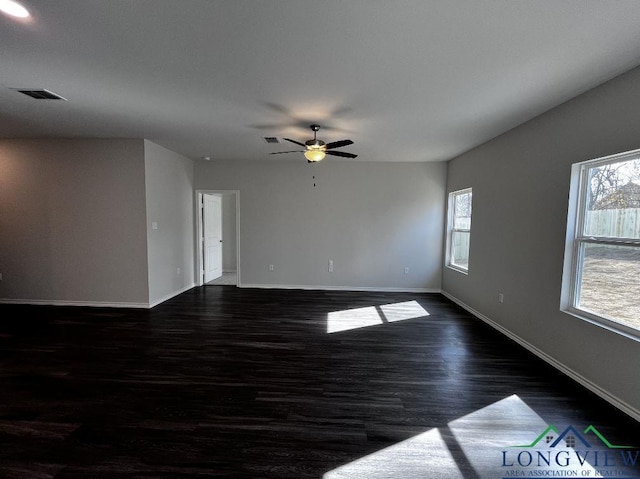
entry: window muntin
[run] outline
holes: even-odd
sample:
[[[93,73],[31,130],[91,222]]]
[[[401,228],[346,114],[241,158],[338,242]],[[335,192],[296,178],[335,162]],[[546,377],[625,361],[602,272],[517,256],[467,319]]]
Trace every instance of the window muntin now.
[[[575,235],[573,245],[571,311],[611,327],[616,330],[640,337],[640,253],[640,150],[633,152],[583,163],[579,165],[579,193],[577,207]]]
[[[469,260],[469,253],[471,226],[472,202],[472,189],[468,189],[452,192],[449,194],[449,224],[447,266],[464,272],[468,272]]]

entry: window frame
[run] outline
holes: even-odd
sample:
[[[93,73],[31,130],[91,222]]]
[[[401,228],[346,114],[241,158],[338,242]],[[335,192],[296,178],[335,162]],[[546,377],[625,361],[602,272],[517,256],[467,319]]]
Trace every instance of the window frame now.
[[[628,246],[640,248],[640,239],[623,237],[613,237],[585,235],[585,227],[589,194],[589,170],[603,165],[619,163],[640,158],[640,149],[631,151],[576,163],[572,165],[572,178],[570,191],[564,273],[561,300],[561,310],[574,316],[630,338],[640,340],[640,328],[635,328],[609,318],[581,308],[577,305],[580,298],[584,259],[584,252],[587,245],[591,244],[607,246]],[[565,261],[569,256],[570,262]]]
[[[469,267],[464,267],[454,263],[453,260],[452,255],[454,251],[453,244],[453,237],[456,232],[469,233],[469,250],[466,255],[470,257],[471,219],[469,229],[457,228],[455,226],[455,201],[456,197],[468,194],[471,194],[471,206],[473,202],[473,196],[472,187],[468,187],[463,189],[449,192],[448,197],[447,233],[446,250],[446,259],[445,266],[461,273],[469,275]],[[471,218],[473,214],[471,211]]]

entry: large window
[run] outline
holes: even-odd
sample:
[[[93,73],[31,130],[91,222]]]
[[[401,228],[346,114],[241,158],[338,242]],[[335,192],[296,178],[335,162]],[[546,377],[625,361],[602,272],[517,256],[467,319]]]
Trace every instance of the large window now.
[[[594,160],[574,165],[572,191],[574,198],[570,219],[574,224],[568,226],[570,234],[567,251],[570,256],[568,291],[562,291],[567,296],[568,310],[581,316],[635,336],[640,336],[640,150],[632,152]]]
[[[447,250],[447,266],[462,272],[467,272],[469,265],[469,259],[471,224],[472,202],[472,188],[453,192],[449,194],[448,212],[449,210],[448,227]]]

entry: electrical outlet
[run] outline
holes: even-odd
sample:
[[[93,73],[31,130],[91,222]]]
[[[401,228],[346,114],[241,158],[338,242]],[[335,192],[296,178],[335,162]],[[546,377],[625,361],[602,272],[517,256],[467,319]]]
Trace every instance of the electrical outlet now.
[[[504,303],[504,295],[503,293],[499,293],[498,295],[498,299],[499,303]]]
[[[404,274],[408,274],[409,272],[409,267],[405,267],[404,270]]]
[[[273,264],[269,264],[268,268],[270,272],[271,271],[274,271],[274,266]]]
[[[334,260],[329,260],[328,263],[328,272],[333,272],[333,266],[334,268],[333,261]]]
[[[181,269],[179,266],[177,269],[177,274],[180,275],[181,273]]]

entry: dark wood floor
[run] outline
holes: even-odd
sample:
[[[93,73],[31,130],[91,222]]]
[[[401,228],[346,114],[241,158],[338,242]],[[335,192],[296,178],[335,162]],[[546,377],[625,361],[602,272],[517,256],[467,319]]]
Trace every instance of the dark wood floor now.
[[[390,455],[417,437],[440,438],[421,452],[420,467],[433,472],[415,477],[498,477],[483,473],[469,455],[457,424],[472,424],[478,434],[495,429],[495,424],[483,424],[481,411],[503,414],[499,407],[522,408],[557,426],[594,424],[615,443],[639,439],[638,424],[438,294],[372,293],[240,289],[228,286],[205,286],[185,293],[148,311],[58,307],[0,306],[0,478],[298,478],[371,477],[371,473],[353,471],[375,465],[378,477],[399,477],[390,463],[407,459]],[[373,307],[374,316],[385,305],[414,301],[429,314],[396,322],[384,317],[375,325],[327,334],[327,314],[344,310]],[[436,442],[446,449],[444,456],[455,468],[438,463]],[[376,459],[390,468],[386,474]]]

